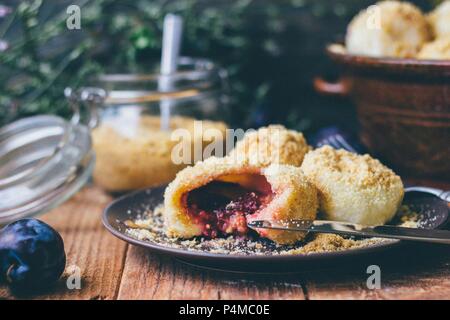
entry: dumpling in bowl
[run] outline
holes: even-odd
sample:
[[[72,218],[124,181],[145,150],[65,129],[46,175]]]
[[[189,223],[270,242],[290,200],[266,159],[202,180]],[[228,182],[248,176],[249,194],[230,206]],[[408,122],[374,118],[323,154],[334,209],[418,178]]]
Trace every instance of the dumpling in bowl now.
[[[433,30],[434,34],[436,38],[450,37],[450,0],[446,0],[441,4],[433,11],[428,15],[428,20]]]
[[[415,57],[423,44],[431,39],[431,31],[426,19],[421,10],[412,4],[406,2],[392,1],[382,1],[362,11],[352,20],[347,29],[346,42],[347,51],[351,54],[378,57],[386,57],[409,58]]]
[[[214,238],[232,235],[246,236],[251,232],[247,226],[247,221],[251,221],[263,219],[282,223],[294,219],[315,219],[318,206],[317,190],[306,178],[302,173],[299,167],[275,164],[265,168],[236,162],[228,158],[217,158],[213,157],[180,171],[174,181],[168,185],[164,197],[164,219],[168,236],[187,239],[197,236],[203,236],[207,238]],[[300,232],[290,232],[275,230],[257,229],[259,235],[282,244],[293,243],[304,238],[305,234]]]
[[[366,225],[381,225],[391,220],[394,216],[403,199],[404,191],[401,179],[390,169],[368,155],[359,155],[343,150],[336,150],[328,146],[324,146],[308,153],[301,167],[304,173],[317,188],[319,192],[320,209],[327,220],[344,221]]]
[[[419,53],[417,57],[418,59],[439,60],[450,60],[450,36],[445,38],[438,39],[432,42],[425,44]]]

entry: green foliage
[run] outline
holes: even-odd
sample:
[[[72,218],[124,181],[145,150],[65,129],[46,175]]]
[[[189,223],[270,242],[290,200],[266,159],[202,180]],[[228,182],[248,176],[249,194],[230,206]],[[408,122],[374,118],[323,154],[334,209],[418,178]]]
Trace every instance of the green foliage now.
[[[263,99],[272,86],[271,80],[264,76],[263,69],[282,55],[284,48],[280,43],[289,26],[286,16],[293,12],[306,12],[313,17],[326,19],[331,16],[346,19],[369,1],[355,0],[330,1],[326,0],[281,0],[277,1],[251,0],[138,0],[134,1],[102,0],[89,1],[85,0],[57,1],[27,0],[19,3],[11,0],[13,11],[0,19],[0,38],[7,41],[8,47],[0,53],[0,125],[18,117],[41,113],[54,113],[66,116],[70,114],[63,96],[63,89],[67,86],[87,85],[88,78],[110,70],[132,72],[147,72],[159,61],[163,18],[167,12],[179,13],[184,17],[185,29],[183,48],[184,55],[209,57],[228,69],[232,91],[236,100],[235,117],[243,120],[257,102]],[[81,30],[68,30],[66,26],[66,7],[74,3],[81,7]]]

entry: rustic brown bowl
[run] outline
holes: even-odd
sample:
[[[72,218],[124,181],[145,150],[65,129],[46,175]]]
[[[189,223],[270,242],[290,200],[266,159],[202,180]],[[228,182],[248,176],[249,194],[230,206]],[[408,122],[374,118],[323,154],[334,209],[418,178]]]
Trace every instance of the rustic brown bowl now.
[[[348,97],[355,104],[360,124],[360,138],[373,154],[379,157],[401,173],[411,176],[438,177],[445,179],[450,178],[450,61],[383,58],[377,58],[348,55],[340,45],[332,45],[327,48],[328,56],[341,67],[342,75],[339,81],[332,83],[317,77],[314,82],[317,91],[321,93]]]

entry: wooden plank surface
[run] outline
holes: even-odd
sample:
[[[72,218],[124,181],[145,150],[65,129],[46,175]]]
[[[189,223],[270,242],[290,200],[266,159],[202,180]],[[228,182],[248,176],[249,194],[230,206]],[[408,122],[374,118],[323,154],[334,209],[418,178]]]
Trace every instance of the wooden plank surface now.
[[[71,266],[78,266],[81,273],[82,282],[80,290],[75,289],[71,290],[67,289],[66,281],[68,274],[65,274],[53,290],[25,298],[50,299],[115,299],[120,281],[126,252],[128,245],[124,242],[111,236],[101,224],[101,214],[105,206],[113,199],[95,187],[86,187],[76,195],[68,202],[39,218],[48,223],[60,233],[64,240],[67,257],[66,271]],[[0,297],[7,298],[15,298],[9,294],[7,289],[3,287],[0,291]]]
[[[406,249],[400,248],[398,253],[393,253],[382,259],[374,258],[374,264],[379,264],[382,272],[381,290],[369,290],[366,285],[368,275],[365,271],[370,260],[362,265],[352,261],[338,266],[333,266],[318,271],[294,275],[263,275],[263,276],[231,274],[203,270],[185,265],[173,259],[156,255],[140,248],[130,246],[109,234],[101,223],[101,214],[105,205],[113,199],[98,188],[90,186],[85,188],[68,202],[40,218],[60,231],[64,239],[67,256],[67,266],[75,265],[80,268],[82,277],[82,290],[69,290],[66,285],[67,273],[52,290],[21,298],[50,299],[410,299],[414,298],[427,299],[450,299],[450,250],[444,246],[421,245]],[[0,299],[15,299],[5,287],[0,287]]]
[[[128,253],[118,298],[123,299],[240,299],[292,299],[301,300],[305,298],[300,281],[281,277],[256,276],[233,274],[209,271],[188,266],[173,259],[148,253],[142,248],[131,247]]]
[[[445,246],[415,244],[412,246],[402,247],[379,258],[368,259],[365,263],[358,263],[352,266],[352,270],[333,270],[333,272],[323,272],[319,274],[312,274],[305,276],[306,295],[308,299],[384,299],[450,299],[450,250]],[[369,289],[367,285],[368,274],[366,269],[370,265],[376,265],[380,267],[381,275],[381,289]]]

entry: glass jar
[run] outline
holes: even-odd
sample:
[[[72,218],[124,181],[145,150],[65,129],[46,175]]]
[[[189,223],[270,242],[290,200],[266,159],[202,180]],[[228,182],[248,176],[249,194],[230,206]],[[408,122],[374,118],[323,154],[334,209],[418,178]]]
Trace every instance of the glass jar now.
[[[212,141],[204,136],[205,130],[214,129],[225,138],[229,114],[226,91],[226,74],[211,62],[203,59],[180,58],[178,72],[169,75],[153,74],[112,74],[100,76],[96,83],[100,89],[86,88],[68,94],[74,104],[84,104],[83,98],[93,94],[102,99],[102,103],[90,107],[92,116],[97,118],[97,125],[92,131],[93,146],[96,156],[96,164],[93,174],[94,182],[109,192],[119,192],[166,184],[173,180],[177,172],[187,166],[203,158],[197,156],[196,151],[201,151]],[[185,148],[184,152],[190,154],[186,159],[185,154],[181,162],[173,158],[174,148],[182,142]],[[182,129],[189,134],[189,141],[175,138],[177,129]],[[200,148],[194,146],[200,144]]]

